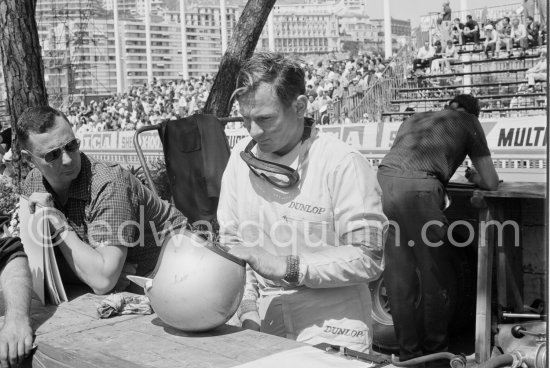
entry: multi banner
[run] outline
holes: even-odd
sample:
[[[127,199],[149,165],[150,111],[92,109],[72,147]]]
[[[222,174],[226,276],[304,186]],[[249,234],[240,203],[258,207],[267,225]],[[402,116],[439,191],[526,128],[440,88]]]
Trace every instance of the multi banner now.
[[[487,119],[482,122],[490,150],[499,168],[546,169],[547,129],[546,116],[533,116],[531,117]],[[401,123],[398,123],[376,123],[345,125],[335,125],[319,126],[322,131],[335,136],[358,149],[362,153],[376,166],[391,147]],[[130,166],[140,166],[133,143],[134,131],[124,131],[108,132],[86,133],[78,134],[82,142],[82,150],[90,155],[99,159],[118,163]],[[148,161],[163,157],[162,146],[156,131],[149,131],[140,134],[139,139],[142,150]],[[231,148],[237,141],[249,135],[245,129],[226,131]]]

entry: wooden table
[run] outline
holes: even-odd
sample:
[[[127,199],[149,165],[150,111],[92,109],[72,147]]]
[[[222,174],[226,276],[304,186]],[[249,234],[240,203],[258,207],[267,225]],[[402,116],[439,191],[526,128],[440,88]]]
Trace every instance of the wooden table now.
[[[214,367],[230,367],[249,362],[276,353],[304,346],[298,342],[227,325],[205,333],[185,333],[167,326],[155,315],[130,315],[113,317],[108,319],[98,319],[95,305],[105,297],[91,294],[86,294],[58,306],[40,306],[37,302],[33,304],[31,317],[37,334],[36,342],[38,348],[31,362],[26,362],[27,367],[66,367],[90,368],[107,367],[112,368],[179,367],[207,368]]]
[[[507,265],[506,248],[500,244],[495,244],[500,240],[497,231],[497,226],[487,226],[487,231],[481,231],[478,238],[477,290],[476,311],[476,334],[475,349],[476,361],[480,363],[486,361],[490,358],[491,348],[492,315],[491,314],[493,271],[493,261],[496,257],[498,262],[497,271],[498,278],[497,291],[499,298],[505,297],[507,287],[506,269]],[[520,182],[502,182],[496,191],[486,191],[477,189],[459,188],[448,188],[452,197],[461,196],[468,196],[473,206],[478,208],[478,219],[480,223],[489,225],[491,221],[502,221],[503,225],[508,219],[503,216],[504,210],[512,206],[512,199],[546,199],[546,183]]]

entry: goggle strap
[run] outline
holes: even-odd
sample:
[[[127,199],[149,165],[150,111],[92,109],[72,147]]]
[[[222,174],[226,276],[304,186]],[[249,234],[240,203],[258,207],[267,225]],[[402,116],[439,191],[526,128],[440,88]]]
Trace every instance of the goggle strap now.
[[[295,171],[287,166],[280,164],[263,160],[256,157],[253,157],[250,153],[246,152],[241,152],[240,155],[247,165],[251,166],[258,169],[276,174],[279,174],[288,176],[292,175]]]

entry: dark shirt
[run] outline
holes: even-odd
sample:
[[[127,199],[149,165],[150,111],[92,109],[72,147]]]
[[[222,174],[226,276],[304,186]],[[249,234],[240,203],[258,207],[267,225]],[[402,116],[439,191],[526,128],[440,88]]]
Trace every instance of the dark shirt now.
[[[529,25],[526,26],[527,33],[533,37],[533,38],[537,39],[540,29],[540,25],[538,22],[534,22]]]
[[[426,172],[436,175],[440,181],[446,184],[459,166],[463,163],[466,155],[475,158],[490,155],[485,135],[479,120],[473,115],[463,112],[448,110],[420,113],[414,115],[401,124],[393,145],[389,153],[385,156],[380,165],[402,171],[417,171]]]
[[[54,191],[37,169],[32,170],[27,177],[23,194],[29,196],[35,192],[48,192],[53,195],[56,208],[62,212],[81,240],[94,248],[113,245],[129,246],[126,262],[137,266],[137,275],[143,276],[154,270],[162,244],[157,244],[157,239],[163,239],[164,232],[175,231],[186,225],[187,220],[177,209],[155,195],[129,172],[118,165],[94,160],[81,153],[82,166],[80,174],[70,185],[68,202],[63,206],[57,201]]]
[[[22,244],[19,238],[11,237],[5,238],[0,238],[0,271],[3,270],[6,265],[12,260],[18,257],[26,257]]]
[[[458,26],[455,24],[453,24],[451,29],[453,30],[451,31],[459,32],[457,31],[463,30],[465,26],[464,24],[459,22]]]
[[[443,8],[442,22],[443,21],[450,21],[451,19],[451,10],[450,6],[446,5]]]
[[[474,20],[473,19],[466,22],[465,27],[472,31],[477,27],[478,27],[478,30],[475,32],[479,32],[479,28],[478,23]]]
[[[1,139],[0,142],[1,143],[6,145],[6,151],[10,150],[12,142],[11,141],[11,128],[8,128],[3,131],[0,134]]]

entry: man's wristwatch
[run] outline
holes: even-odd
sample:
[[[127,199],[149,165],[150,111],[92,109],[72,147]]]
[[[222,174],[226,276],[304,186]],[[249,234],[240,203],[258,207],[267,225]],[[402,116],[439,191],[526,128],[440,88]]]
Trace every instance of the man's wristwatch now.
[[[299,282],[300,268],[300,261],[299,256],[295,255],[288,255],[286,260],[287,266],[285,274],[283,280],[290,284],[296,284]]]

